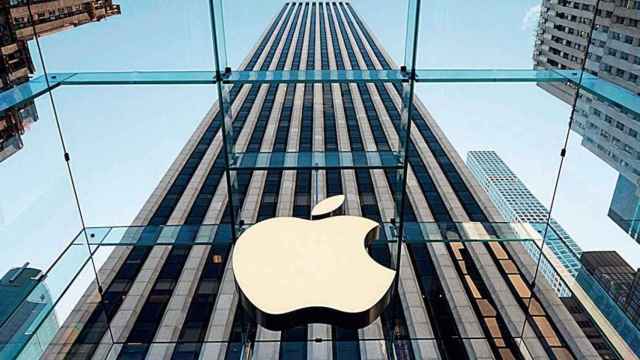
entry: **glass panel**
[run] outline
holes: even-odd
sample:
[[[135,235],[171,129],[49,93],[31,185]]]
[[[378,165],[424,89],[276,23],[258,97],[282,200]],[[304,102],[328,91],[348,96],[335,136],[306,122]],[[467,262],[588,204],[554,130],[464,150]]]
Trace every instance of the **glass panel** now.
[[[567,79],[573,79],[577,76],[578,72],[574,70],[541,70],[519,69],[422,69],[420,68],[416,70],[417,82],[517,82],[558,82]]]
[[[151,71],[139,72],[135,72],[86,72],[73,74],[62,82],[66,85],[126,85],[153,84],[160,85],[164,84],[168,85],[191,84],[215,84],[215,73],[211,71]]]
[[[232,242],[230,231],[231,224],[216,224],[214,225],[191,225],[159,226],[100,227],[92,227],[88,228],[84,231],[88,237],[90,245],[111,246],[127,246],[131,245],[144,246],[187,244],[197,245],[199,244],[228,243]],[[80,244],[85,243],[84,234],[81,234],[75,239],[74,244]]]
[[[417,69],[416,80],[422,82],[533,82],[539,83],[569,81],[574,84],[580,83],[583,90],[616,107],[620,107],[619,112],[631,112],[631,115],[638,113],[640,109],[636,96],[628,90],[607,80],[586,74],[581,81],[577,70],[496,70],[487,69],[483,70],[464,69],[448,70]],[[94,72],[72,73],[50,73],[48,84],[43,77],[36,77],[28,82],[2,93],[0,97],[1,105],[0,109],[7,109],[15,105],[20,105],[29,100],[45,94],[48,89],[53,89],[60,85],[116,85],[165,84],[169,85],[188,84],[215,84],[215,73],[204,71],[173,71],[159,72],[147,71],[145,72]],[[284,70],[282,71],[234,71],[224,78],[225,83],[255,84],[272,82],[289,83],[310,83],[329,82],[333,83],[354,82],[379,82],[400,81],[406,78],[400,70],[300,70],[294,71]]]
[[[0,277],[2,281],[0,292],[2,299],[2,323],[29,292],[30,278],[43,273],[58,257],[82,227],[79,213],[65,160],[60,138],[48,96],[39,99],[20,111],[11,111],[0,116],[0,194],[0,233],[3,249],[0,259]],[[48,276],[47,285],[54,300],[67,285],[70,273],[64,269],[61,273],[53,273]],[[86,244],[75,252],[75,257],[68,255],[58,261],[74,261],[80,257],[85,262],[89,254]],[[12,276],[22,268],[32,274],[19,285],[13,285]]]
[[[48,4],[33,4],[41,9],[34,11],[50,19],[49,11],[55,19],[65,18],[67,20],[53,20],[46,26],[53,26],[52,31],[58,30],[61,21],[73,26],[69,26],[62,31],[43,36],[40,40],[48,72],[111,71],[203,70],[212,72],[214,64],[211,25],[208,0],[201,0],[183,4],[171,2],[158,6],[133,0],[120,0],[100,3],[94,1],[62,8]],[[86,51],[94,48],[98,51]]]
[[[630,119],[634,119],[640,116],[640,101],[636,92],[634,93],[633,87],[629,88],[615,82],[615,80],[605,76],[600,77],[592,74],[586,74],[580,79],[573,80],[573,83],[580,86],[580,92],[583,96],[580,101],[581,105],[588,105],[589,100],[588,95],[592,95],[596,98],[590,100],[607,104],[612,108]]]
[[[60,76],[54,75],[49,77],[49,82],[42,76],[40,76],[9,89],[3,89],[3,91],[0,95],[0,111],[4,113],[15,107],[21,107],[21,105],[25,105],[36,98],[47,93],[50,89],[57,87],[63,79],[72,76],[65,74]]]
[[[216,159],[221,136],[215,136],[220,124],[213,119],[216,113],[214,85],[173,87],[152,85],[141,87],[112,86],[69,86],[58,89],[54,92],[57,109],[68,150],[86,226],[112,226],[138,224],[142,221],[150,221],[155,212],[159,221],[167,222],[177,204],[173,202],[186,190],[187,186],[198,194],[202,178],[206,176]],[[207,204],[202,202],[203,213],[207,211]],[[163,200],[162,210],[157,209]],[[194,183],[193,179],[198,179],[198,184]],[[173,104],[168,107],[161,104]]]
[[[231,242],[230,229],[231,225],[227,223],[215,224],[196,225],[128,226],[106,227],[89,227],[75,237],[73,245],[87,244],[87,238],[91,246],[127,246],[131,245],[142,246],[170,245],[181,244],[202,245],[218,243],[222,244]],[[409,243],[476,242],[526,242],[535,241],[539,236],[535,231],[535,227],[542,227],[542,224],[503,223],[476,223],[472,222],[456,223],[413,222],[408,221],[406,225],[405,241]],[[373,240],[376,244],[393,243],[397,242],[397,231],[394,223],[386,222],[380,224],[381,228],[381,233],[378,238]],[[486,227],[491,227],[500,231],[491,235],[473,230]],[[245,222],[245,228],[254,224]]]

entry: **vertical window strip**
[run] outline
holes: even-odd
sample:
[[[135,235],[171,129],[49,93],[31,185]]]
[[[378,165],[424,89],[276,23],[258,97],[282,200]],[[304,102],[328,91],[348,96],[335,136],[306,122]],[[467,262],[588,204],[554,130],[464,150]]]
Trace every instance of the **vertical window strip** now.
[[[256,327],[251,325],[253,321],[245,310],[239,301],[236,306],[235,313],[230,335],[225,354],[225,360],[239,360],[252,357],[250,355],[244,354],[247,357],[243,357],[243,352],[251,352],[251,346],[255,340],[256,336]]]
[[[280,351],[279,355],[280,359],[307,359],[307,326],[303,325],[287,329],[281,332],[281,336]],[[284,105],[283,112],[280,116],[280,124],[286,124],[286,130],[281,133],[283,140],[279,141],[276,135],[276,143],[278,148],[273,151],[286,151],[287,147],[289,130],[293,111],[295,92],[297,84],[289,84],[287,90],[287,94]],[[303,170],[296,170],[295,180],[296,184],[294,190],[293,202],[294,214],[296,210],[296,200],[298,203],[297,209],[310,213],[309,207],[310,203],[298,200],[309,196],[312,188],[303,186],[306,184],[305,178],[309,178],[309,171]],[[305,12],[300,29],[297,42],[292,65],[292,70],[299,70],[302,56],[301,51],[303,48],[307,22],[308,2],[305,5]],[[303,85],[303,110],[300,127],[304,127],[305,123],[304,109],[307,96],[306,92],[309,86]],[[282,176],[281,170],[277,175],[278,189],[276,193],[276,197],[281,186]],[[309,57],[309,49],[314,47],[307,47],[307,60]],[[314,29],[310,29],[310,34],[315,34]],[[306,106],[312,109],[312,105],[307,104]],[[290,99],[287,97],[291,89]],[[306,192],[301,194],[302,189]],[[299,142],[303,141],[300,137]],[[311,88],[311,96],[313,95]]]
[[[360,351],[359,336],[357,330],[343,328],[332,326],[332,351],[335,359],[360,359]],[[326,95],[324,100],[325,130],[325,150],[332,150],[335,141],[335,150],[338,151],[337,134],[337,130],[335,122],[335,114],[333,104],[333,93],[330,85],[323,85],[323,92],[331,96],[327,100]],[[332,11],[329,3],[324,3],[327,14],[329,28],[331,35],[334,52],[334,57],[337,69],[344,69],[343,59],[338,46],[335,26],[332,20]],[[327,170],[328,194],[337,190],[342,194],[342,182],[339,189],[336,189],[336,184],[330,180],[330,176],[334,178],[341,178],[340,170],[338,170],[333,173]],[[330,105],[331,115],[327,119],[327,111]],[[326,33],[323,32],[324,41],[326,42]],[[329,133],[330,138],[326,137],[328,129]],[[340,84],[341,92],[345,91]],[[353,139],[350,146],[354,146]],[[345,116],[346,114],[346,105],[343,103],[345,107]],[[361,140],[359,145],[362,146]]]
[[[337,131],[335,119],[335,113],[333,103],[333,94],[331,89],[331,85],[322,84],[324,132],[324,147],[325,151],[333,152],[338,151]],[[325,14],[324,9],[324,3],[319,3],[319,27],[321,55],[321,67],[324,71],[329,69],[329,60],[326,28],[324,18]],[[329,169],[325,171],[326,177],[326,181],[327,197],[343,194],[342,180],[340,171],[335,169]]]
[[[205,339],[208,326],[208,317],[203,317],[203,314],[212,314],[218,292],[221,286],[226,264],[229,258],[230,252],[230,243],[225,243],[218,245],[215,241],[207,256],[205,266],[201,274],[178,339],[178,343],[174,350],[173,359],[196,358],[199,356],[203,342]]]
[[[298,151],[303,152],[311,152],[313,139],[313,115],[314,93],[313,84],[304,84],[303,100]],[[312,172],[309,170],[300,170],[296,172],[296,182],[294,194],[293,216],[307,219],[310,218],[311,208]],[[306,69],[314,69],[315,65],[315,49],[316,41],[315,37],[316,17],[316,3],[313,3],[311,9],[308,39]]]

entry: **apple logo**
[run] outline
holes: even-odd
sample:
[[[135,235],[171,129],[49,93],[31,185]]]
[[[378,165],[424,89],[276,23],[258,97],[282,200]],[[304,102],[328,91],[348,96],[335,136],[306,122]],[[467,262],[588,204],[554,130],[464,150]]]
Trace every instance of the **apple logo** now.
[[[362,217],[341,215],[333,216],[346,200],[343,194],[320,201],[312,210],[312,220],[289,217],[277,217],[262,221],[247,229],[238,239],[233,251],[232,266],[242,305],[253,316],[257,323],[270,330],[280,330],[308,323],[326,323],[343,327],[358,328],[368,325],[375,320],[389,303],[396,272],[378,263],[370,257],[365,246],[378,236],[379,223]]]

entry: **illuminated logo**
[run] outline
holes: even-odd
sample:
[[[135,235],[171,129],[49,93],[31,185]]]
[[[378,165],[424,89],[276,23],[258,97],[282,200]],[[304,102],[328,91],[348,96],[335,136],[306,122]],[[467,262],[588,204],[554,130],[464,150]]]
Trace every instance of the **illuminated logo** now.
[[[354,216],[333,216],[344,202],[344,195],[339,195],[327,199],[317,204],[312,211],[312,220],[289,217],[277,217],[260,222],[247,229],[239,238],[233,251],[232,264],[236,282],[240,291],[240,301],[261,326],[273,330],[279,330],[303,324],[320,322],[353,328],[363,327],[374,321],[389,303],[395,272],[373,260],[367,252],[365,245],[377,237],[379,225],[372,220]]]

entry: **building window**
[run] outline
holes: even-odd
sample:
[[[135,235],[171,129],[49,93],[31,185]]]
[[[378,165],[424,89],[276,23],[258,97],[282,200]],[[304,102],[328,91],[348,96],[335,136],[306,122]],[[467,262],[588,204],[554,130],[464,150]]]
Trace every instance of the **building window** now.
[[[621,34],[617,32],[613,31],[611,33],[611,38],[614,40],[620,41],[621,39]]]
[[[604,119],[606,123],[611,124],[609,125],[613,124],[613,118],[608,115],[605,115],[605,119]]]

